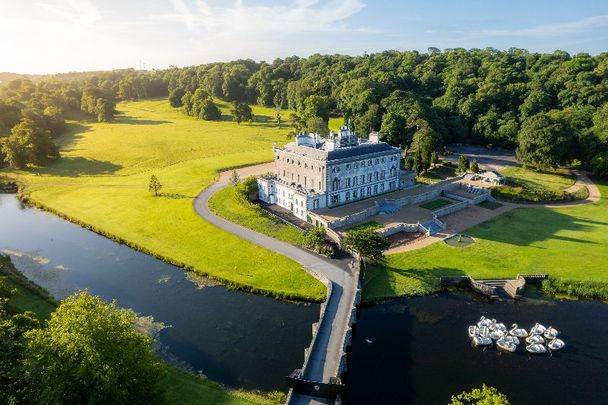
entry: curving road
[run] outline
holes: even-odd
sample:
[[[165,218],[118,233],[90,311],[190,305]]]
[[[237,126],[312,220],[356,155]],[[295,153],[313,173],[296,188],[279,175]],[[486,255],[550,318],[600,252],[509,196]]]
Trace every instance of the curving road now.
[[[320,324],[318,334],[303,375],[304,379],[328,383],[330,378],[336,376],[342,354],[343,337],[348,327],[348,320],[358,281],[348,265],[348,260],[332,260],[252,230],[219,217],[211,212],[208,207],[208,201],[213,194],[229,184],[230,173],[222,171],[218,181],[205,189],[196,197],[193,204],[196,212],[204,219],[215,226],[260,246],[288,257],[302,265],[306,270],[315,276],[331,282],[331,294],[326,303],[326,310]],[[269,165],[259,165],[245,168],[239,170],[242,179],[246,175],[262,174],[268,171]],[[292,398],[291,403],[303,404],[320,402],[313,398],[295,394]]]

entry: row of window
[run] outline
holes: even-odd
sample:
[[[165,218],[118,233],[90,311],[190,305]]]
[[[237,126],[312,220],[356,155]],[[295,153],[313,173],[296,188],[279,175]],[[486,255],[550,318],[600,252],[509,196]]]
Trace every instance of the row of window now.
[[[302,166],[302,162],[298,160],[298,161],[292,158],[284,158],[283,161],[288,164],[296,165],[301,167]],[[315,168],[314,165],[308,165],[308,163],[304,162],[304,169],[308,169],[310,166],[310,170],[314,171]],[[323,167],[319,166],[317,168],[319,173],[321,173]],[[275,160],[281,160],[281,156],[277,155]]]
[[[382,158],[370,159],[366,161],[356,162],[352,164],[352,168],[353,166],[355,170],[359,168],[359,163],[362,168],[363,168],[367,166],[370,167],[374,164],[377,165],[381,163],[385,163],[387,158],[383,157]],[[336,166],[332,168],[332,173],[337,173],[341,171],[341,167],[340,166]],[[350,170],[351,168],[351,164],[349,163],[345,165],[346,170]],[[396,156],[391,156],[389,161],[394,161],[396,160]]]
[[[360,199],[373,196],[385,191],[385,183],[381,183],[373,186],[362,187],[362,188],[353,190],[352,191],[347,191],[344,196],[346,202],[353,200]],[[331,201],[332,205],[341,203],[341,194],[335,194],[331,196]],[[389,184],[389,190],[392,190],[396,188],[396,182],[392,180]]]
[[[332,190],[337,191],[342,188],[348,188],[356,186],[360,184],[363,185],[366,181],[366,175],[360,175],[346,178],[342,183],[338,177],[334,178],[332,185]],[[386,171],[384,170],[380,172],[368,173],[367,176],[367,182],[383,180],[386,178]],[[396,168],[390,168],[390,177],[396,177]]]
[[[283,169],[283,179],[287,181],[291,180],[292,181],[297,183],[298,184],[302,184],[301,182],[301,178],[300,174],[298,174],[294,176],[294,173],[287,172]],[[312,179],[311,178],[310,182],[306,176],[303,177],[304,180],[303,185],[305,189],[313,188],[315,187],[314,180]],[[318,187],[319,191],[322,188],[321,181],[318,181]]]

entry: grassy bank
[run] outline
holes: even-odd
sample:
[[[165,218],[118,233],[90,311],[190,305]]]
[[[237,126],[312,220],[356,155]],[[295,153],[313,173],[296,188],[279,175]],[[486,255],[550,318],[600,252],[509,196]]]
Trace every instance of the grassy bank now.
[[[241,225],[277,239],[282,240],[295,245],[301,245],[303,242],[303,231],[286,224],[282,221],[271,216],[259,206],[245,200],[240,194],[236,186],[228,186],[216,192],[209,200],[209,209],[217,215],[230,221]]]
[[[212,381],[173,367],[169,367],[168,374],[164,383],[169,404],[216,404],[237,405],[256,404],[279,404],[285,402],[285,394],[280,392],[263,393],[229,389],[216,382]],[[27,311],[33,312],[42,320],[48,320],[57,306],[57,302],[52,299],[44,289],[28,280],[16,269],[8,256],[0,255],[0,276],[7,277],[10,286],[16,290],[15,294],[10,297],[7,306],[8,311],[12,313],[19,313]]]
[[[576,192],[572,193],[564,191],[568,188],[575,184],[576,178],[569,170],[564,169],[548,172],[539,172],[521,167],[509,167],[502,170],[502,174],[507,177],[507,182],[506,186],[500,186],[493,189],[493,196],[499,199],[518,202],[543,202],[568,201],[587,198],[588,192],[585,187]]]
[[[193,210],[192,201],[199,191],[213,182],[219,169],[263,162],[272,159],[272,144],[285,143],[288,125],[279,128],[271,121],[275,110],[253,107],[257,122],[236,125],[227,114],[223,120],[214,122],[197,120],[171,108],[165,99],[120,103],[117,108],[121,113],[113,123],[69,122],[69,132],[61,139],[62,159],[46,167],[27,171],[2,171],[5,176],[17,180],[25,186],[31,202],[92,230],[167,261],[219,280],[232,287],[281,298],[321,301],[325,295],[325,287],[293,261],[223,231],[205,222]],[[151,174],[156,175],[163,186],[160,197],[152,197],[147,189]]]
[[[364,300],[371,301],[386,298],[430,293],[439,290],[439,276],[469,275],[480,278],[511,277],[521,274],[547,273],[555,278],[586,282],[591,281],[608,282],[608,274],[604,268],[608,259],[608,184],[598,184],[603,198],[597,203],[565,208],[518,208],[463,232],[475,238],[476,243],[464,249],[454,248],[440,242],[418,250],[388,256],[385,263],[367,270],[364,288]]]
[[[604,301],[608,301],[608,282],[592,281],[570,280],[551,278],[543,281],[541,289],[545,294],[556,297],[561,297],[587,299],[594,299]]]

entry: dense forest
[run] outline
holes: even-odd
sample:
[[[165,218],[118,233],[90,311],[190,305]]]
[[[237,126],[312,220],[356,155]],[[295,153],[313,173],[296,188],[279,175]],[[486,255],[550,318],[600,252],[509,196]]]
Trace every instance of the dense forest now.
[[[344,116],[361,135],[378,129],[387,142],[409,148],[419,160],[430,161],[430,152],[445,145],[464,143],[494,147],[517,148],[518,158],[528,165],[542,169],[571,164],[594,170],[602,174],[608,174],[608,52],[593,56],[583,53],[572,56],[562,50],[550,54],[532,53],[519,49],[500,51],[493,49],[449,49],[444,51],[429,49],[427,53],[389,51],[362,56],[314,55],[308,58],[291,57],[270,63],[245,60],[147,72],[129,70],[94,74],[73,78],[68,75],[38,82],[31,92],[14,91],[17,82],[10,82],[0,94],[0,124],[16,133],[15,123],[26,120],[29,109],[36,108],[44,119],[45,108],[79,108],[100,120],[111,119],[115,101],[168,94],[172,106],[183,108],[185,113],[204,119],[219,119],[219,113],[212,98],[238,103],[248,103],[294,110],[297,115],[292,116],[294,127],[317,129],[332,116]],[[5,118],[5,109],[16,105],[20,112]],[[44,129],[54,132],[48,125]]]

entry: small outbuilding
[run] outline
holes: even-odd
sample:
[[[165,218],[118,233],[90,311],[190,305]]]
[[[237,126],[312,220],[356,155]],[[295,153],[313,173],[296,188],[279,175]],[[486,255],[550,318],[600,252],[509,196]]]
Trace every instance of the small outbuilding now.
[[[488,183],[495,185],[504,185],[506,178],[501,174],[496,171],[483,171],[485,172],[477,173],[473,176],[472,180],[476,181],[480,181]]]

